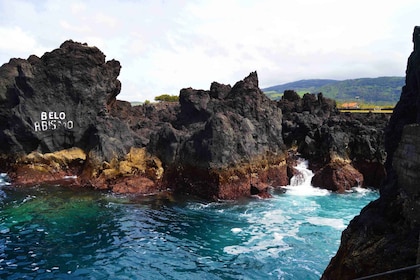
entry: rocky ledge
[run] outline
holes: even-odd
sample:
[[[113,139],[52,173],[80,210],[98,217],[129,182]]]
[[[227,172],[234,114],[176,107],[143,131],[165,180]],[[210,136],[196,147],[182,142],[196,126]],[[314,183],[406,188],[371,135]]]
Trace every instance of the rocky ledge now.
[[[148,194],[168,190],[196,195],[208,199],[232,199],[254,195],[269,197],[268,188],[287,185],[290,177],[296,172],[293,168],[294,158],[291,154],[298,154],[310,160],[312,168],[317,171],[312,184],[332,190],[342,192],[355,186],[377,186],[383,178],[382,168],[385,158],[383,150],[383,128],[388,119],[371,115],[360,117],[338,113],[334,102],[318,94],[307,94],[301,98],[292,91],[286,91],[281,101],[272,101],[260,90],[256,71],[232,86],[213,82],[209,90],[181,89],[178,102],[165,102],[132,106],[127,102],[116,100],[121,88],[118,77],[121,66],[117,60],[105,61],[105,55],[97,48],[67,40],[58,48],[39,57],[31,56],[27,59],[12,59],[0,68],[0,163],[0,170],[7,172],[15,184],[68,184],[125,193]]]

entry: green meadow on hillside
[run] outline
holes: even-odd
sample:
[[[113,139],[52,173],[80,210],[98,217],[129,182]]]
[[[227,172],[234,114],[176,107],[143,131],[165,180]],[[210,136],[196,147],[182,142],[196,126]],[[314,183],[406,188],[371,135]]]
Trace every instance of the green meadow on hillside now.
[[[344,80],[340,81],[336,80],[319,79],[303,80],[270,87],[262,89],[267,96],[274,100],[280,99],[285,90],[293,90],[302,95],[305,93],[317,93],[322,92],[325,97],[335,99],[339,103],[355,101],[368,107],[377,106],[393,106],[398,102],[402,88],[405,83],[405,77],[379,77],[377,78],[365,78]]]

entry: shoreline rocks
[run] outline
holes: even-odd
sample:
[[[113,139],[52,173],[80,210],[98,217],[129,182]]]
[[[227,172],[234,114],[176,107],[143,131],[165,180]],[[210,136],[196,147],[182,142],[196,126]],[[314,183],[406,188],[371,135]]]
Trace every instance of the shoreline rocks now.
[[[58,49],[46,53],[41,57],[32,56],[27,59],[12,59],[0,68],[0,141],[5,144],[0,147],[1,169],[7,171],[15,184],[53,183],[71,177],[71,184],[126,193],[148,194],[168,189],[193,194],[209,199],[232,199],[255,194],[267,196],[267,186],[278,186],[287,183],[286,157],[281,130],[282,113],[275,103],[267,98],[258,87],[258,78],[255,72],[233,86],[213,83],[209,90],[181,89],[179,103],[167,103],[149,104],[133,107],[127,102],[116,100],[122,84],[117,79],[121,66],[117,60],[105,61],[105,56],[98,48],[71,41],[64,42]],[[76,153],[75,159],[68,156]]]
[[[323,97],[322,93],[318,94],[305,94],[302,98],[294,91],[288,90],[277,104],[283,111],[283,135],[285,143],[288,147],[293,148],[304,158],[309,160],[311,168],[315,174],[311,182],[314,186],[338,192],[344,192],[354,187],[365,187],[378,188],[385,177],[384,165],[386,157],[384,146],[384,130],[390,117],[383,114],[374,114],[340,113],[337,109],[334,101]]]
[[[385,121],[372,115],[362,121],[358,117],[339,114],[334,101],[315,94],[305,94],[302,98],[292,91],[286,91],[282,100],[278,102],[270,100],[259,88],[257,72],[253,72],[233,86],[213,82],[208,91],[185,88],[180,91],[179,102],[162,102],[132,107],[129,102],[116,100],[122,85],[117,79],[121,66],[117,60],[105,61],[105,55],[97,48],[67,40],[57,49],[46,53],[41,57],[32,56],[27,59],[12,59],[0,68],[0,141],[5,144],[0,147],[1,169],[7,171],[15,184],[53,183],[68,178],[71,184],[123,193],[149,194],[167,190],[195,195],[207,199],[236,199],[240,197],[256,195],[269,198],[268,188],[286,186],[293,175],[293,158],[288,152],[294,150],[309,160],[317,173],[314,177],[314,185],[340,192],[364,182],[371,163],[382,164],[384,156],[381,148],[382,126]],[[355,169],[358,165],[362,171],[363,176]],[[373,178],[368,182],[377,183],[379,179]],[[69,154],[78,154],[73,160]],[[340,164],[334,158],[342,159]]]
[[[236,83],[233,87],[216,83],[212,84],[209,91],[188,88],[180,91],[180,111],[175,121],[164,125],[152,136],[149,151],[161,158],[166,170],[163,182],[166,186],[174,185],[175,191],[179,191],[209,198],[228,199],[234,199],[251,194],[251,182],[262,192],[268,186],[280,186],[287,183],[287,173],[285,148],[281,134],[282,126],[281,122],[282,116],[281,110],[276,107],[274,102],[267,98],[258,87],[258,78],[255,71],[243,80]]]

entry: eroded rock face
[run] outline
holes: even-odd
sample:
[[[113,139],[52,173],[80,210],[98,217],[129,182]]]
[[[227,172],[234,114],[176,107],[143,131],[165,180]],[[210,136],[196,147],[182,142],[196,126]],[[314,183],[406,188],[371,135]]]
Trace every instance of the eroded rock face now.
[[[371,163],[381,163],[382,153],[378,147],[381,134],[374,121],[370,126],[354,117],[338,114],[333,101],[318,95],[308,94],[301,98],[295,92],[287,91],[279,103],[270,100],[259,90],[257,73],[253,73],[233,86],[213,82],[209,90],[181,89],[178,103],[164,102],[133,107],[127,102],[116,100],[121,86],[117,78],[120,70],[119,62],[113,60],[106,62],[104,54],[97,48],[67,40],[57,49],[40,57],[32,56],[27,60],[14,59],[0,68],[0,141],[5,144],[0,146],[0,169],[9,170],[16,183],[29,184],[36,181],[54,182],[63,178],[78,178],[71,183],[119,192],[152,193],[167,188],[212,199],[230,199],[252,195],[268,196],[267,187],[286,185],[293,171],[286,149],[297,145],[297,151],[304,157],[311,160],[313,166],[318,166],[315,178],[319,177],[325,188],[342,191],[364,181],[352,165],[343,166],[332,160],[338,158],[340,162],[359,162],[368,171]],[[77,148],[85,156],[67,164],[68,159],[62,157]]]
[[[379,187],[385,176],[384,166],[386,155],[384,148],[384,129],[389,119],[388,115],[380,114],[343,114],[338,111],[334,101],[323,97],[322,94],[305,94],[302,98],[295,92],[287,90],[277,105],[283,110],[283,135],[285,143],[288,147],[295,147],[298,153],[310,161],[310,166],[315,172],[312,182],[314,186],[331,190],[342,192],[356,186]]]
[[[40,58],[32,56],[28,59],[14,59],[0,68],[0,155],[3,160],[0,168],[8,171],[16,184],[50,183],[71,177],[68,183],[128,193],[151,193],[168,188],[212,199],[229,199],[256,194],[267,197],[266,187],[287,184],[285,149],[282,137],[282,111],[262,93],[258,86],[257,73],[252,73],[233,87],[214,82],[209,90],[181,89],[179,103],[158,103],[132,107],[129,103],[116,100],[121,87],[119,80],[120,63],[114,60],[105,61],[105,55],[97,48],[67,40],[57,49],[47,53]]]
[[[413,37],[414,49],[408,60],[406,75],[406,85],[403,87],[400,100],[395,108],[386,130],[385,139],[387,157],[386,166],[387,176],[386,181],[382,184],[380,198],[363,209],[360,215],[354,219],[343,233],[339,250],[324,272],[322,279],[351,279],[415,265],[418,261],[420,222],[420,206],[419,176],[420,140],[419,118],[420,92],[419,82],[420,57],[419,53],[420,39],[420,27],[415,27]],[[382,279],[414,279],[416,274],[414,269],[380,277]]]
[[[108,113],[121,89],[121,84],[117,78],[121,67],[117,60],[105,61],[105,55],[97,48],[67,40],[57,49],[44,54],[41,58],[32,55],[27,59],[12,59],[0,68],[0,150],[2,170],[9,170],[15,183],[52,182],[67,177],[77,176],[79,184],[108,189],[116,178],[107,175],[110,163],[123,161],[127,154],[132,153],[131,147],[142,147],[144,141],[136,136],[127,123]],[[76,147],[84,154],[84,158],[71,163],[71,168],[54,160],[67,161],[60,158]],[[141,169],[136,173],[133,169],[132,173],[138,174],[146,171]],[[156,172],[159,167],[152,167]],[[31,156],[37,154],[37,158]],[[147,158],[153,158],[150,154]]]
[[[274,186],[286,185],[287,181],[287,174],[285,148],[282,137],[282,114],[280,109],[262,93],[258,86],[258,75],[254,72],[232,87],[216,83],[212,84],[210,91],[196,90],[189,88],[180,91],[180,110],[177,120],[171,123],[165,123],[157,133],[152,136],[150,151],[161,158],[166,168],[165,184],[174,185],[181,191],[203,196],[225,199],[231,199],[251,194],[250,189],[251,182],[262,191],[269,185]]]
[[[363,185],[363,175],[357,170],[348,162],[344,161],[340,159],[338,159],[331,162],[324,166],[318,171],[314,175],[311,182],[313,186],[330,190],[335,192],[342,193],[355,187],[359,187]]]
[[[67,41],[57,49],[44,55],[40,58],[31,55],[28,60],[18,59],[11,59],[9,63],[2,66],[0,72],[0,143],[0,153],[7,154],[27,154],[33,151],[37,151],[43,153],[52,152],[77,146],[87,152],[95,150],[96,155],[106,160],[127,153],[129,148],[134,145],[134,139],[126,124],[108,114],[107,106],[117,95],[120,91],[121,85],[117,78],[120,71],[120,65],[117,60],[105,61],[105,56],[98,48]],[[112,147],[107,140],[110,136],[113,140]]]

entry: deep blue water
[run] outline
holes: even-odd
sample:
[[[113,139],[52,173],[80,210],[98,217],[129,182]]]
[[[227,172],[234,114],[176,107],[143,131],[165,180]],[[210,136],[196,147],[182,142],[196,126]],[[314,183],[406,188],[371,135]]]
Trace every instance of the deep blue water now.
[[[3,186],[0,192],[0,279],[319,279],[323,271],[338,248],[342,231],[353,217],[367,204],[378,197],[378,192],[360,189],[344,194],[335,194],[322,190],[311,188],[306,175],[293,183],[297,186],[288,186],[286,194],[274,193],[274,198],[265,200],[249,199],[240,201],[209,203],[186,197],[157,196],[143,197],[120,196],[95,191],[56,186],[20,187]]]

